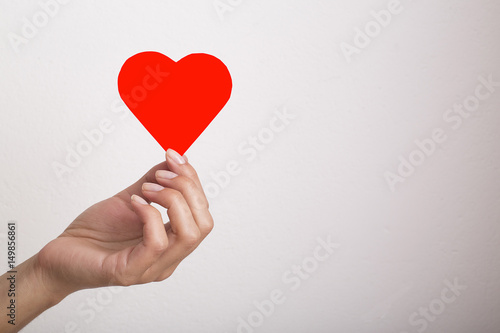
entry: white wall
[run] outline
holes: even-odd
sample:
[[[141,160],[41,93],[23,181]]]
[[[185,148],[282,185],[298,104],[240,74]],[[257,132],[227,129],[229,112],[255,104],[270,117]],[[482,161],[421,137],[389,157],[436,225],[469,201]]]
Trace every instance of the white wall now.
[[[212,0],[166,1],[68,1],[48,22],[16,49],[8,37],[22,36],[24,24],[42,11],[39,1],[0,1],[0,127],[1,157],[0,208],[2,224],[16,219],[19,230],[19,260],[27,259],[62,231],[84,208],[121,190],[163,158],[163,151],[130,113],[113,112],[118,96],[116,82],[123,60],[140,51],[157,50],[177,60],[193,52],[211,53],[224,61],[233,75],[234,87],[231,101],[187,153],[212,195],[210,201],[217,228],[166,282],[109,291],[91,290],[75,293],[34,321],[24,332],[237,332],[239,317],[256,326],[239,332],[468,332],[497,333],[500,329],[499,237],[500,199],[500,153],[498,149],[500,117],[500,86],[487,96],[479,77],[500,82],[500,2],[491,0],[459,1],[401,0],[399,7],[389,0],[325,1],[231,1],[233,10],[219,16]],[[83,132],[97,128],[104,118],[112,121],[114,130],[68,174],[58,178],[51,165],[64,162],[67,153],[85,139]],[[237,149],[266,128],[276,112],[285,110],[296,117],[252,158]],[[355,41],[356,28],[378,29],[371,11],[378,12],[389,7],[396,13],[366,47]],[[240,174],[230,177],[230,183],[215,194],[214,177],[232,160],[239,162]],[[262,302],[280,290],[285,300],[261,321],[254,302]],[[392,189],[386,179],[388,172],[396,174],[401,157],[421,164],[399,179]],[[338,245],[324,262],[311,259],[320,238]],[[436,149],[422,159],[415,141],[428,141],[439,128]],[[473,111],[464,118],[447,110],[465,101]],[[289,270],[304,263],[311,273],[301,281]],[[342,49],[361,46],[351,57]],[[483,99],[474,107],[476,88]],[[464,286],[453,293],[448,284]],[[96,299],[95,309],[88,304]]]

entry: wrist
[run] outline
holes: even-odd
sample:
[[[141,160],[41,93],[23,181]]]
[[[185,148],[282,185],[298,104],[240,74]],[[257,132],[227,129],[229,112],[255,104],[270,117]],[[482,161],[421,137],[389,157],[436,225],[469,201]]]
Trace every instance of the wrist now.
[[[12,322],[5,320],[0,321],[0,332],[17,332],[44,311],[60,302],[65,297],[69,294],[61,289],[57,288],[57,284],[52,281],[45,272],[40,264],[38,255],[35,255],[1,276],[0,285],[0,305],[13,310],[9,312],[14,316],[9,317]]]
[[[41,264],[39,258],[39,254],[36,254],[26,261],[29,270],[33,280],[33,284],[37,286],[37,292],[41,298],[45,301],[48,308],[53,306],[59,303],[67,296],[73,292],[57,281],[47,267]]]

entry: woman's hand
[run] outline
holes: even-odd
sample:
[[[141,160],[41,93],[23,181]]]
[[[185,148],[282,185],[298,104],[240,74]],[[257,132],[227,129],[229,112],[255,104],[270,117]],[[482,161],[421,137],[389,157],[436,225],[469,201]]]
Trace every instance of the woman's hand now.
[[[62,299],[68,294],[81,289],[114,285],[126,286],[164,280],[170,276],[181,261],[194,250],[213,228],[213,220],[208,210],[209,205],[196,172],[184,157],[169,149],[166,155],[166,161],[153,168],[136,183],[114,196],[96,204],[86,210],[57,238],[45,246],[36,257],[36,262],[47,289]],[[159,211],[148,203],[155,202],[166,209],[170,222],[164,225]]]

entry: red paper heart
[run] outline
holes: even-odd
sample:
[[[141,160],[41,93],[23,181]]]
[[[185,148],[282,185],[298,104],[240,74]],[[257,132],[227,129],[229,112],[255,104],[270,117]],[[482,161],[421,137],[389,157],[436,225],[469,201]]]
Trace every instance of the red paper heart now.
[[[176,62],[159,52],[143,52],[133,56],[124,63],[118,77],[118,87],[121,98],[142,124],[164,149],[172,148],[182,155],[202,133],[229,100],[232,88],[232,82],[230,74],[226,66],[216,57],[206,54],[191,54]]]

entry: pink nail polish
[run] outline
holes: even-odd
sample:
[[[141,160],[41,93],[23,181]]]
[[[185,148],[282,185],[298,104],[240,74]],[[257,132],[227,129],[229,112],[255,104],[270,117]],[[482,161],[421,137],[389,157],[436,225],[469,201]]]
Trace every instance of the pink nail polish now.
[[[143,198],[139,196],[134,194],[134,195],[131,196],[131,200],[140,204],[144,205],[148,205],[148,204]]]
[[[166,170],[158,170],[156,173],[156,177],[159,178],[168,179],[172,179],[178,176],[176,173]]]
[[[158,184],[152,183],[145,183],[142,185],[142,189],[145,191],[154,192],[158,192],[164,189],[164,187]]]
[[[167,151],[167,156],[171,158],[174,162],[181,165],[186,163],[185,159],[182,156],[172,149],[169,148]]]

